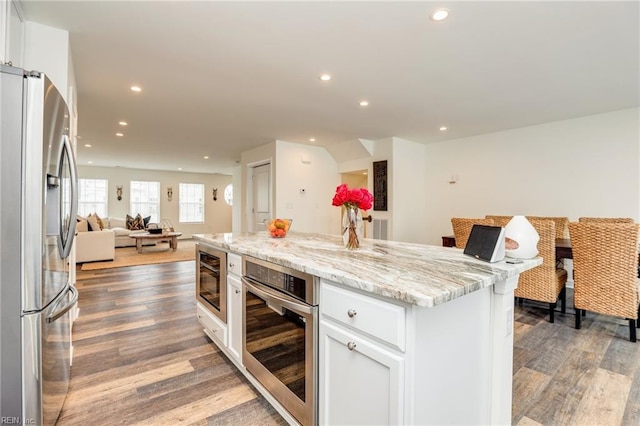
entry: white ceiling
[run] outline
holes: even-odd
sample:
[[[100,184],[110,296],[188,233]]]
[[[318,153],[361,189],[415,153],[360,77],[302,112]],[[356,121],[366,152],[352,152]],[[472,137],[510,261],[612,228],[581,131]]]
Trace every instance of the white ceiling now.
[[[79,163],[106,166],[229,173],[243,151],[277,139],[308,144],[312,136],[323,146],[361,138],[373,140],[394,136],[427,143],[639,106],[640,45],[639,2],[627,2],[339,2],[43,1],[21,0],[25,19],[69,31],[79,97]],[[432,22],[427,13],[443,5],[452,11],[449,20]],[[123,138],[115,137],[122,119],[130,123]],[[128,89],[135,82],[143,87],[143,94],[134,94]],[[327,84],[317,78],[326,71],[334,76]],[[366,109],[358,105],[363,98],[371,103]],[[445,133],[438,130],[443,124],[450,128]]]

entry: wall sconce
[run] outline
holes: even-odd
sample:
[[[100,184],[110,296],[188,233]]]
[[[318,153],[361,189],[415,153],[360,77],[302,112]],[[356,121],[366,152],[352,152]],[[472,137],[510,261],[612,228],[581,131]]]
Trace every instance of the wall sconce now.
[[[168,187],[167,190],[167,195],[168,201],[172,201],[172,187]]]
[[[117,196],[117,200],[120,201],[122,200],[123,188],[122,186],[117,186],[116,192]]]
[[[216,188],[214,188],[212,189],[213,201],[217,201],[217,193],[218,189]]]

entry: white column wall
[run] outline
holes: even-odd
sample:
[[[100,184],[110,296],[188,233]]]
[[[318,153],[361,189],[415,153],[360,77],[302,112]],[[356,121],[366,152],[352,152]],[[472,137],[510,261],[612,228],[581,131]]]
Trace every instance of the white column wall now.
[[[426,145],[398,138],[393,138],[392,174],[389,178],[389,185],[392,189],[390,193],[393,207],[392,235],[394,240],[406,242],[424,243],[426,239],[427,222],[426,217],[426,208],[429,198],[420,186],[414,183],[426,181],[426,171],[424,165]]]
[[[450,217],[483,217],[487,214],[504,215],[519,214],[557,216],[567,216],[572,221],[581,216],[607,216],[640,218],[640,108],[619,111],[544,124],[426,145],[426,178],[423,192],[428,204],[426,219],[428,244],[441,244],[440,236],[452,234]],[[448,183],[453,175],[458,177],[457,184]]]

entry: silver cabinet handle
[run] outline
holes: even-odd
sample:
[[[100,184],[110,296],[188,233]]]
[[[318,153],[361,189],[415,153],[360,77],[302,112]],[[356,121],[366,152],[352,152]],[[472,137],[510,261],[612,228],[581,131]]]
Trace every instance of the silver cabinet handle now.
[[[351,318],[355,317],[357,315],[357,311],[354,309],[349,309],[347,313],[347,315]]]
[[[235,264],[234,266],[234,263],[229,263],[229,266],[231,269],[234,268]]]
[[[239,294],[240,292],[240,290],[236,289],[235,290],[235,294]]]
[[[347,348],[351,351],[355,349],[356,347],[356,343],[354,342],[348,342],[347,344]]]

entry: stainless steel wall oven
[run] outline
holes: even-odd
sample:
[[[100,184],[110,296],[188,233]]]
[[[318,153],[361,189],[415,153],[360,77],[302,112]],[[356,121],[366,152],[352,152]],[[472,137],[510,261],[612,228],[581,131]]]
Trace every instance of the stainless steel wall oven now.
[[[318,282],[311,275],[249,257],[245,257],[243,263],[243,362],[246,368],[280,403],[287,410],[303,425],[317,424],[317,375],[318,306],[316,298]]]
[[[225,323],[227,322],[226,259],[226,253],[197,243],[196,248],[196,297],[204,306]]]

